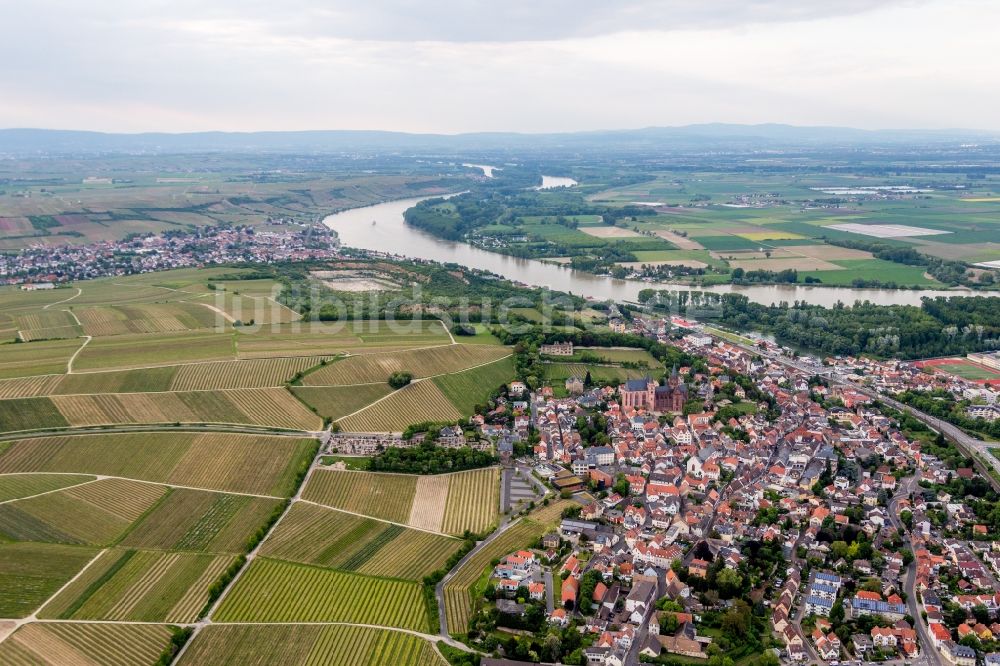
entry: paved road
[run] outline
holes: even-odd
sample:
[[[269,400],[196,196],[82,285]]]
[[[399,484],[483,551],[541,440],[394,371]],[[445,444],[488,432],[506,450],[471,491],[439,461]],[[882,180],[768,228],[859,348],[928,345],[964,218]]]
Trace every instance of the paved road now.
[[[912,561],[905,572],[903,588],[907,596],[907,611],[913,617],[921,648],[920,656],[910,662],[919,666],[946,666],[940,654],[934,647],[934,643],[926,625],[921,616],[920,609],[917,604],[917,595],[915,587],[916,579],[916,563]],[[888,511],[890,522],[894,528],[906,537],[906,543],[912,553],[913,547],[909,534],[899,516],[899,503],[902,499],[909,498],[918,486],[917,477],[913,475],[905,478],[896,494],[889,500]]]

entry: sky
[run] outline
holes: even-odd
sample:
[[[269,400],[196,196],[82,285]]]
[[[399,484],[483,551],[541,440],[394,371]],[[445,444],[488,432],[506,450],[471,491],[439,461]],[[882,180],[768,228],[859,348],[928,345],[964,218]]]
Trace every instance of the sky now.
[[[150,131],[364,129],[451,133],[478,131],[552,132],[666,126],[713,122],[845,126],[863,128],[964,128],[1000,130],[1000,86],[997,82],[999,2],[991,0],[401,0],[0,0],[0,127],[35,127],[126,132]]]

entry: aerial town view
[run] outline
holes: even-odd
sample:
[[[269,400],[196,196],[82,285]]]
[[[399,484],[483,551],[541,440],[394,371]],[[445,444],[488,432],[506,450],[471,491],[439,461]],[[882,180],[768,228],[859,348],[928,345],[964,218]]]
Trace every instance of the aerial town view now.
[[[1000,666],[1000,131],[995,32],[1000,7],[980,0],[863,2],[628,0],[618,3],[343,2],[63,3],[43,0],[0,10],[0,284],[0,666],[638,666]]]

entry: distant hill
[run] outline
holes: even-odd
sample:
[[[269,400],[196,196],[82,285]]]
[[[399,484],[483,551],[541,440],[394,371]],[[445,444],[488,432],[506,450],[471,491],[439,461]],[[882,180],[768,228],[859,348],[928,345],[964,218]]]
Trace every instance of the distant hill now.
[[[128,134],[46,129],[0,129],[0,153],[24,155],[34,153],[174,153],[214,151],[229,152],[315,152],[421,150],[451,152],[490,149],[621,149],[731,146],[744,147],[765,147],[926,144],[977,142],[1000,143],[1000,133],[975,130],[866,130],[838,127],[808,127],[779,124],[748,125],[714,123],[682,126],[564,133],[530,134],[506,132],[489,132],[448,135],[358,130],[339,130],[247,132],[147,133]]]

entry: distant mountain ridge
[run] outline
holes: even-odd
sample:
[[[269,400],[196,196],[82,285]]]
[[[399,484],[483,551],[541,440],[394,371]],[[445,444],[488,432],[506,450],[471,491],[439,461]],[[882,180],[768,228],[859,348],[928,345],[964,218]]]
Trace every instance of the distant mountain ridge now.
[[[0,129],[0,154],[133,152],[152,153],[219,151],[321,152],[367,150],[434,150],[453,151],[483,149],[577,148],[651,148],[679,144],[690,147],[718,144],[769,147],[802,145],[893,144],[930,144],[976,142],[1000,142],[1000,133],[980,130],[954,129],[930,130],[866,130],[846,127],[709,123],[682,126],[552,133],[481,132],[457,134],[424,134],[371,130],[323,130],[246,132],[138,133],[132,134],[50,129]]]

